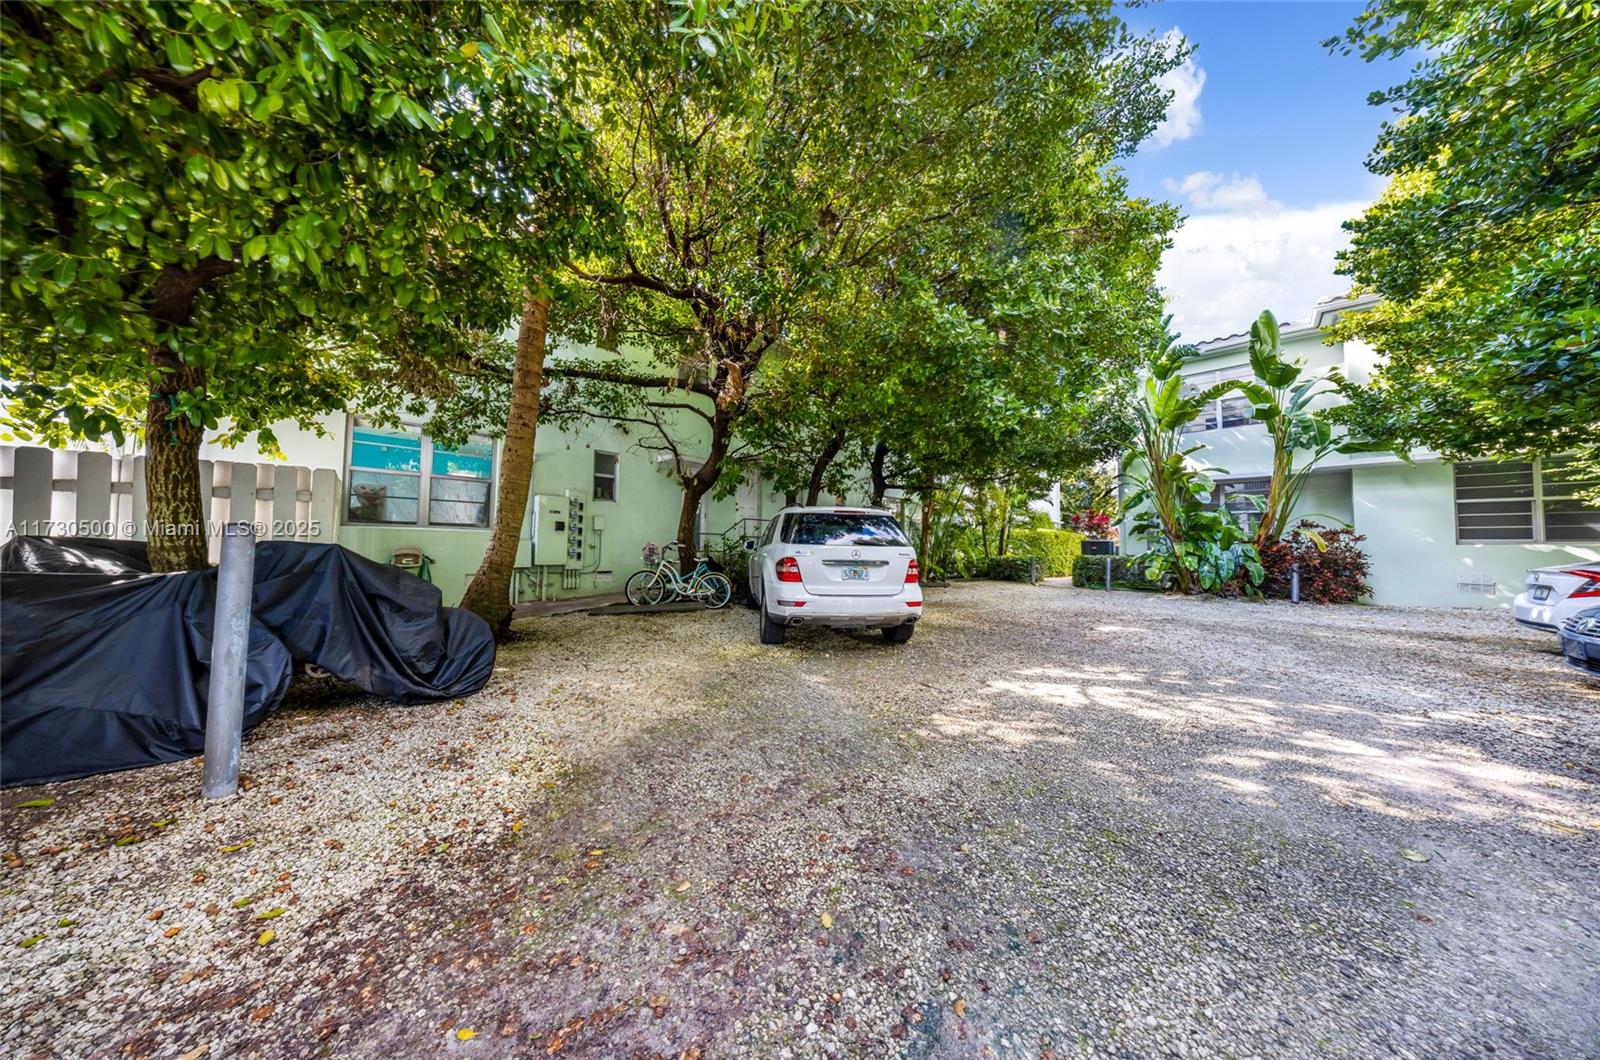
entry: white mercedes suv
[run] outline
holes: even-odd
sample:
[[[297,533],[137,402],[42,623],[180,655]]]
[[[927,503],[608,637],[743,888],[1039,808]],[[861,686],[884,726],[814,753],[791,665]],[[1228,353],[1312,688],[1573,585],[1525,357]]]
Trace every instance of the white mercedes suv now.
[[[908,538],[891,512],[878,509],[835,507],[797,507],[784,509],[770,521],[763,537],[744,542],[749,554],[749,605],[760,612],[760,640],[766,644],[782,644],[788,627],[805,625],[838,628],[882,628],[886,641],[902,644],[911,638],[923,604],[917,560]]]

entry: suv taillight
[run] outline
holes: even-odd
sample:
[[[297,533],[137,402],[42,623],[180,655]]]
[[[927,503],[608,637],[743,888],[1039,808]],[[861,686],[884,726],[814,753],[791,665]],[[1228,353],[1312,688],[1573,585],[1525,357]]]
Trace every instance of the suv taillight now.
[[[776,572],[777,580],[781,582],[801,582],[802,578],[796,558],[786,556],[779,559],[776,565]]]
[[[909,562],[904,580],[906,584],[918,584],[920,579],[918,562],[914,559]]]
[[[1600,597],[1600,569],[1584,568],[1578,568],[1562,571],[1567,575],[1586,579],[1585,583],[1581,585],[1570,594],[1570,598]]]

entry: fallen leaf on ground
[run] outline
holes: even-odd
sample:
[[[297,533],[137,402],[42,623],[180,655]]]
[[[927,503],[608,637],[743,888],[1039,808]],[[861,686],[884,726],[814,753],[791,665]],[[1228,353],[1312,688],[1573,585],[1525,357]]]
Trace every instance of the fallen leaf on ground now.
[[[275,930],[269,929],[264,931],[258,936],[257,943],[262,946],[269,945],[276,937]]]
[[[210,1048],[210,1042],[195,1047],[179,1056],[178,1060],[198,1060],[209,1052]]]
[[[284,914],[287,910],[283,907],[276,907],[272,909],[258,914],[254,917],[259,920],[267,920],[276,918]]]
[[[1402,851],[1402,856],[1408,860],[1416,862],[1426,862],[1430,860],[1430,856],[1411,849],[1406,849]]]
[[[53,798],[41,798],[18,803],[19,808],[41,808],[51,806],[56,800]]]
[[[148,919],[151,921],[159,921],[164,915],[164,910],[160,909],[155,909],[148,914]]]
[[[958,1017],[963,1017],[966,1009],[966,1002],[962,999],[958,998],[953,1004],[953,1010]]]
[[[181,932],[182,928],[180,927],[173,927],[168,929],[163,933],[165,938],[171,939],[177,936]]]
[[[675,889],[678,893],[682,893],[688,891],[691,885],[690,881],[685,880],[676,885]]]
[[[833,924],[833,919],[830,913],[824,911],[820,916],[820,920],[824,928],[831,928]]]
[[[275,1008],[274,1004],[268,1004],[259,1007],[251,1011],[250,1018],[254,1021],[258,1022],[263,1021],[271,1016]]]
[[[456,1039],[460,1041],[467,1041],[477,1037],[476,1032],[470,1028],[465,1027],[458,1029],[455,1033]]]
[[[40,934],[19,941],[18,946],[22,948],[30,948],[42,940],[47,936]]]

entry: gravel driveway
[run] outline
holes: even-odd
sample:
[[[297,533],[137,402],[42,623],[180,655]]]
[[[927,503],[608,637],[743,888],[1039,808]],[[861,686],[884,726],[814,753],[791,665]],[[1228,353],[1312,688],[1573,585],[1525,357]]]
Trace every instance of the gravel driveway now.
[[[1595,1055],[1600,1039],[1600,687],[1562,669],[1550,643],[1499,614],[1243,603],[979,583],[931,591],[926,622],[909,645],[888,648],[874,635],[810,635],[762,649],[747,611],[625,618],[553,617],[522,622],[488,690],[466,700],[412,709],[335,696],[280,711],[245,743],[249,791],[226,805],[201,805],[197,762],[5,794],[0,1047],[6,1056],[690,1056]]]

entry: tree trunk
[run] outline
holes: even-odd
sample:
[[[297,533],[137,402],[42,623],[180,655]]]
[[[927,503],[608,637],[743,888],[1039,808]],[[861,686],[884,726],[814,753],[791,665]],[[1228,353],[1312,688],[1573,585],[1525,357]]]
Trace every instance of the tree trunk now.
[[[498,640],[506,635],[512,618],[511,583],[531,484],[545,356],[550,299],[527,291],[517,339],[508,418],[502,447],[500,477],[494,523],[484,557],[459,606],[478,614],[491,626]]]
[[[823,481],[827,470],[844,445],[846,435],[840,430],[832,436],[814,462],[809,479],[806,504],[810,506],[816,505],[823,485]]]
[[[871,507],[881,507],[888,487],[885,467],[889,449],[886,443],[879,441],[875,445],[870,464],[870,471],[872,487]]]
[[[1011,516],[1011,498],[1008,491],[1003,496],[1001,504],[997,546],[997,555],[1006,557],[1009,541],[1009,532]]]
[[[152,369],[145,424],[146,530],[149,562],[153,571],[164,572],[205,569],[208,565],[206,513],[202,508],[199,475],[199,450],[204,430],[186,417],[173,414],[176,394],[201,389],[206,379],[202,368],[187,363],[166,345],[152,344],[146,352]],[[149,303],[150,317],[173,330],[183,328],[191,319],[195,299],[203,286],[233,271],[235,264],[211,257],[190,270],[174,266],[163,267],[152,286]]]
[[[147,406],[145,427],[146,527],[148,555],[152,571],[165,572],[205,569],[209,565],[206,526],[207,513],[203,511],[199,474],[199,452],[203,431],[184,416],[171,416],[173,394],[192,389],[202,382],[199,369],[179,364],[176,356],[162,348],[151,348],[151,363],[169,369],[157,375]]]
[[[728,453],[734,424],[734,416],[720,406],[712,418],[710,443],[707,455],[700,468],[693,475],[683,476],[682,483],[684,492],[678,527],[680,569],[685,572],[692,569],[698,557],[697,518],[703,498],[712,491],[719,478],[722,464]]]
[[[700,505],[710,486],[699,487],[697,475],[684,480],[684,493],[680,511],[677,534],[679,549],[680,570],[686,573],[695,565],[698,555],[698,543],[696,530]]]
[[[920,541],[918,551],[924,565],[930,563],[929,546],[934,500],[934,488],[931,482],[922,492],[922,503],[920,515]]]

